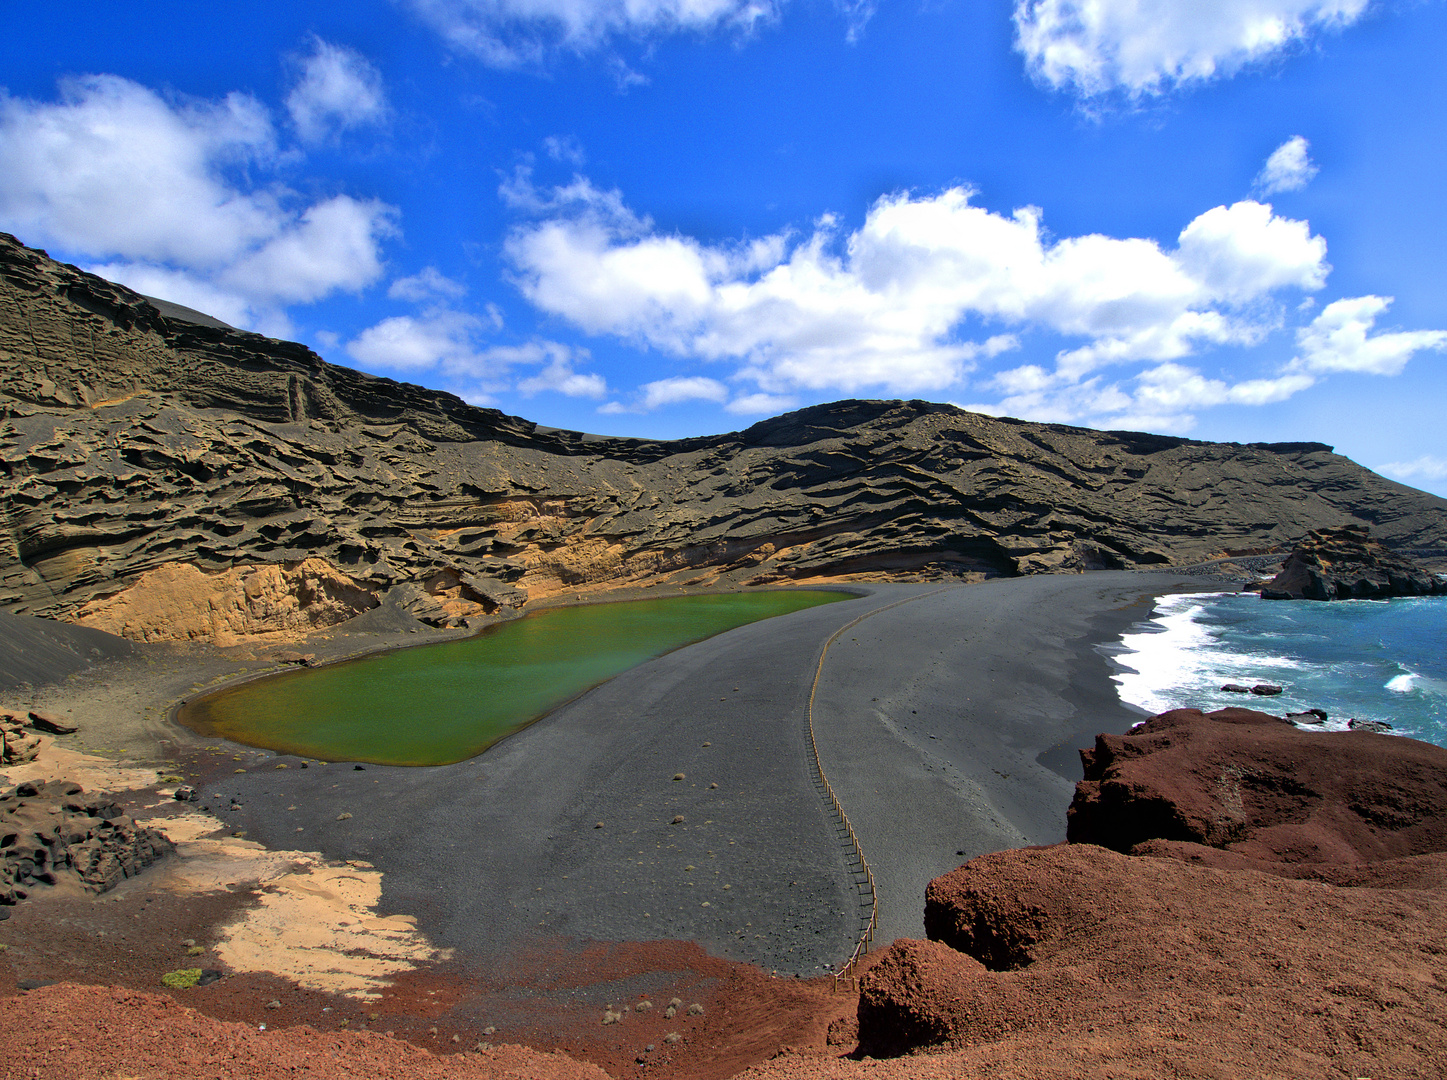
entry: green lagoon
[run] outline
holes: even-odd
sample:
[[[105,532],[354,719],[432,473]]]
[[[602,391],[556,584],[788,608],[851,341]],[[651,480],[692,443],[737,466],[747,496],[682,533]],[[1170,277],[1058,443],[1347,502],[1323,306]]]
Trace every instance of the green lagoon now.
[[[470,758],[593,686],[651,658],[745,624],[852,597],[842,592],[800,590],[682,597],[555,608],[498,625],[468,639],[382,653],[315,669],[287,672],[202,697],[183,705],[177,718],[200,734],[305,757],[395,765],[440,765]]]

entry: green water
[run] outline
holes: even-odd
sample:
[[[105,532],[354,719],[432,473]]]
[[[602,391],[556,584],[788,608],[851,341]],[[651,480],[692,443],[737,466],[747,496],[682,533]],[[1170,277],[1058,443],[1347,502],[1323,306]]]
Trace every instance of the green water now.
[[[815,591],[773,591],[760,593],[694,596],[551,609],[503,624],[465,640],[393,651],[311,670],[288,672],[197,699],[181,708],[179,721],[202,734],[305,757],[396,765],[438,765],[469,758],[592,686],[649,659],[747,623],[848,598],[848,593]]]

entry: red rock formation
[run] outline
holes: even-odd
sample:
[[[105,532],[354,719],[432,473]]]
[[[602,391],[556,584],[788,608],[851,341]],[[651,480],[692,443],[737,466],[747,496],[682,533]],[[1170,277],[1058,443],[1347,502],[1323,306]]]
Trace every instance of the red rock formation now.
[[[1098,735],[1094,750],[1081,752],[1086,771],[1068,814],[1067,839],[1128,852],[1155,840],[1154,852],[1180,851],[1160,843],[1200,845],[1233,853],[1268,871],[1276,864],[1352,864],[1447,850],[1447,750],[1420,741],[1360,731],[1304,732],[1272,715],[1234,707],[1207,714],[1189,708],[1158,715],[1126,735]]]
[[[863,981],[859,1010],[860,1052],[880,1057],[934,1047],[941,1067],[912,1065],[909,1075],[976,1075],[1008,1063],[1030,1076],[1158,1075],[1168,1061],[1173,1075],[1438,1076],[1447,1054],[1447,986],[1441,960],[1447,945],[1447,750],[1406,739],[1358,732],[1309,734],[1264,713],[1230,708],[1210,715],[1184,709],[1158,716],[1127,736],[1100,736],[1072,805],[1068,845],[1000,852],[974,860],[928,886],[925,919],[929,942],[897,941]]]

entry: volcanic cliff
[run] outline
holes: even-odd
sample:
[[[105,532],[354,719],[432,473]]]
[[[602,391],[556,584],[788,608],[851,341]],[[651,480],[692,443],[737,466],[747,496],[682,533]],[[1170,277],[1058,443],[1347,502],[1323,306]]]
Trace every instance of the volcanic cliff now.
[[[330,365],[301,345],[234,330],[57,262],[0,233],[0,466],[4,472],[5,547],[0,552],[0,610],[66,619],[138,639],[195,638],[216,641],[297,633],[340,621],[379,603],[384,593],[436,626],[484,620],[548,596],[654,585],[762,584],[857,577],[968,577],[1195,562],[1220,554],[1280,549],[1314,528],[1360,522],[1390,549],[1447,549],[1447,501],[1383,479],[1319,443],[1227,444],[998,419],[924,401],[838,401],[767,420],[740,432],[668,442],[601,437],[547,428],[437,392]]]

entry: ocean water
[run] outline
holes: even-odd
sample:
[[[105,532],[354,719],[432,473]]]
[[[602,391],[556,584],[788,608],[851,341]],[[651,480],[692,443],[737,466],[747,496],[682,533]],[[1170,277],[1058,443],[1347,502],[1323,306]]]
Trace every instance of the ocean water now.
[[[1105,649],[1120,668],[1114,676],[1122,700],[1152,713],[1185,706],[1207,710],[1242,705],[1279,715],[1315,707],[1329,713],[1329,723],[1314,730],[1345,730],[1350,718],[1391,723],[1394,732],[1447,747],[1447,597],[1393,599],[1389,601],[1265,601],[1250,593],[1175,594],[1157,599],[1152,618],[1126,632],[1119,646]],[[1283,694],[1271,698],[1221,692],[1220,686],[1228,682],[1252,685],[1261,681],[1283,686]]]

